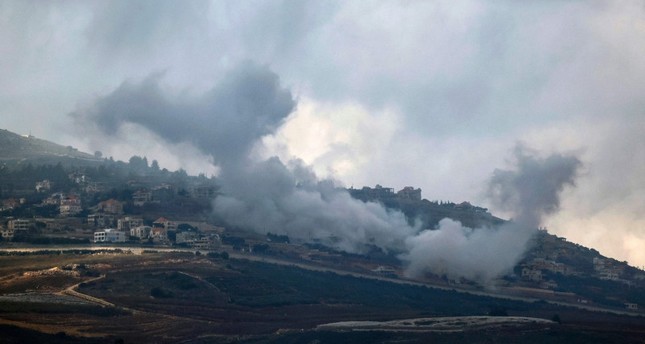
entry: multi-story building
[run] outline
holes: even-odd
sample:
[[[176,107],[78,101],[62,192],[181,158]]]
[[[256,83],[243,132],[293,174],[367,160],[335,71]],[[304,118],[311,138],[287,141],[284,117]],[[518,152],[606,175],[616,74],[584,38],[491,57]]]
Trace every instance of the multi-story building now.
[[[130,229],[130,236],[139,238],[140,239],[145,239],[149,237],[152,229],[150,226],[146,226],[140,225],[141,226],[134,227]]]
[[[32,221],[28,219],[12,219],[8,221],[8,229],[9,229],[13,231],[26,230],[30,229],[31,225],[32,225]]]
[[[69,195],[60,200],[60,214],[63,216],[69,216],[76,215],[82,211],[81,198],[75,195]]]
[[[132,197],[133,203],[136,206],[142,206],[146,204],[147,203],[152,202],[152,194],[153,193],[148,190],[143,189],[137,191],[133,193]]]
[[[410,186],[406,186],[401,190],[397,192],[397,198],[402,199],[416,201],[421,201],[421,189],[419,188],[415,189],[414,187]]]
[[[105,229],[105,230],[94,232],[94,243],[105,242],[123,242],[127,241],[127,237],[126,232],[115,230],[117,229]]]
[[[123,212],[123,203],[114,199],[109,199],[98,204],[98,211],[110,214],[122,214]]]
[[[115,215],[111,214],[99,213],[94,213],[96,214],[92,214],[88,215],[88,224],[93,225],[93,226],[102,228],[109,227],[113,226],[115,223]]]
[[[117,221],[117,228],[118,230],[127,231],[131,230],[133,228],[144,225],[143,224],[143,219],[138,217],[133,217],[127,216],[122,218]]]

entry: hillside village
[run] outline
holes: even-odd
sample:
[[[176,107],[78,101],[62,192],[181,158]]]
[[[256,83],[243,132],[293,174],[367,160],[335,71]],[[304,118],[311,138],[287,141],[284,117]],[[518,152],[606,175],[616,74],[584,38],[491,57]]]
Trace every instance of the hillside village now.
[[[177,244],[200,248],[213,246],[224,229],[205,222],[210,200],[214,197],[216,188],[213,182],[205,177],[195,178],[179,173],[179,179],[172,181],[177,175],[167,172],[168,180],[160,170],[157,175],[135,176],[131,170],[123,181],[116,177],[118,169],[103,173],[104,177],[95,170],[93,175],[77,168],[67,174],[67,179],[54,181],[47,179],[32,181],[33,190],[26,189],[29,176],[40,175],[49,170],[59,171],[63,166],[38,167],[45,172],[33,173],[34,167],[29,165],[15,172],[22,177],[14,184],[3,184],[2,201],[0,209],[2,216],[0,231],[3,241],[58,244],[73,243],[114,243],[133,242],[146,244],[165,245]],[[174,221],[163,216],[173,217]],[[21,185],[19,190],[14,185]],[[138,161],[136,157],[132,161]]]
[[[133,156],[127,163],[104,158],[84,164],[65,162],[41,165],[28,160],[5,159],[0,166],[0,247],[17,247],[28,245],[113,245],[149,247],[173,247],[211,252],[235,251],[293,259],[331,266],[341,265],[346,269],[397,278],[404,278],[404,269],[394,253],[387,254],[378,250],[362,255],[339,252],[316,243],[296,242],[281,233],[261,235],[230,226],[212,214],[211,202],[220,192],[215,178],[192,176],[181,170],[173,172],[160,168],[156,160],[151,163],[144,157]],[[507,292],[533,296],[543,295],[581,304],[598,304],[640,312],[645,304],[645,271],[603,256],[598,251],[581,246],[551,234],[544,228],[539,230],[528,253],[511,274],[498,282],[507,288]],[[470,228],[491,227],[505,222],[484,208],[466,202],[430,201],[422,197],[421,189],[408,186],[397,191],[377,184],[375,187],[350,188],[345,190],[354,198],[366,202],[378,202],[390,209],[401,210],[410,222],[421,221],[424,228],[435,228],[442,218],[451,218]],[[452,281],[443,276],[427,276],[426,280],[434,283],[475,287],[471,281]]]

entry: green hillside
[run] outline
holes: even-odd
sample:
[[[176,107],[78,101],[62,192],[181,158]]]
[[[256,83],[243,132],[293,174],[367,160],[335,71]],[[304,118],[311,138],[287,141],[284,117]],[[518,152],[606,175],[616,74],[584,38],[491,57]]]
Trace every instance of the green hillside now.
[[[26,136],[19,135],[4,129],[0,129],[0,160],[13,160],[32,159],[55,158],[69,158],[93,160],[97,160],[93,155],[78,151],[77,149],[70,146],[64,146],[48,141],[40,139],[30,135]]]

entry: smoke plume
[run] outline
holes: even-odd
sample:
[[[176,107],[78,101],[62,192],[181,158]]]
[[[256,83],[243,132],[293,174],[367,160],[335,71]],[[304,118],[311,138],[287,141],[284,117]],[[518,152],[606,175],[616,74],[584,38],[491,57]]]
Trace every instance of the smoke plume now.
[[[174,96],[163,91],[160,85],[162,75],[156,74],[149,77],[140,83],[125,82],[109,95],[98,99],[90,108],[75,112],[71,115],[82,124],[94,126],[105,134],[114,135],[122,124],[131,123],[143,126],[171,143],[190,143],[204,152],[211,155],[216,163],[220,165],[234,164],[248,157],[249,152],[258,139],[275,131],[296,106],[290,91],[280,87],[278,76],[267,68],[249,62],[240,65],[231,71],[214,87],[200,96]]]
[[[192,98],[174,97],[163,92],[159,84],[160,76],[152,76],[139,84],[125,83],[109,95],[98,100],[90,108],[71,114],[80,122],[93,125],[106,135],[114,135],[122,124],[131,123],[140,125],[173,143],[188,142],[211,156],[220,169],[218,179],[222,186],[223,195],[214,199],[214,210],[216,215],[230,224],[264,233],[269,232],[288,235],[292,238],[310,241],[315,240],[348,252],[362,252],[369,244],[385,250],[403,250],[405,238],[416,233],[417,229],[410,227],[402,213],[389,211],[377,203],[364,203],[354,199],[344,190],[337,188],[332,180],[319,180],[310,169],[297,160],[284,163],[275,157],[259,162],[249,157],[253,146],[264,136],[273,132],[294,109],[295,103],[290,92],[280,87],[278,76],[265,67],[248,63],[240,66],[228,74],[222,82],[200,97]]]
[[[173,96],[164,92],[159,84],[161,76],[152,76],[140,83],[125,83],[107,96],[99,99],[90,107],[72,114],[81,123],[91,125],[107,135],[114,135],[121,125],[133,123],[144,127],[172,143],[189,143],[212,157],[220,172],[218,177],[223,193],[212,202],[215,214],[229,224],[263,233],[271,232],[306,241],[317,241],[348,252],[362,252],[369,246],[376,246],[386,251],[401,253],[400,258],[408,264],[407,272],[413,276],[430,272],[456,278],[462,277],[484,283],[510,271],[520,258],[542,217],[557,211],[559,204],[559,194],[566,185],[572,185],[580,162],[574,157],[555,154],[543,160],[521,148],[515,149],[515,168],[511,170],[496,170],[490,180],[489,193],[494,205],[513,213],[514,220],[499,228],[469,229],[452,220],[443,219],[437,229],[419,232],[419,228],[410,226],[401,212],[391,211],[376,203],[367,203],[351,198],[348,192],[337,187],[333,180],[317,178],[313,171],[298,160],[283,162],[275,157],[262,161],[251,158],[251,151],[263,136],[273,133],[295,108],[295,102],[289,90],[281,88],[278,76],[265,67],[247,63],[234,69],[209,91],[198,97]]]
[[[525,253],[531,238],[535,235],[543,217],[559,210],[559,195],[566,186],[573,186],[577,171],[582,164],[576,157],[554,154],[546,158],[539,158],[535,152],[530,152],[518,145],[514,152],[514,168],[510,170],[495,170],[489,181],[488,196],[494,205],[513,214],[514,219],[497,228],[479,228],[474,230],[463,226],[459,223],[448,219],[442,220],[436,230],[426,230],[406,240],[408,252],[400,257],[408,263],[407,274],[417,276],[429,272],[457,279],[462,277],[486,284],[495,278],[511,272],[513,268]]]

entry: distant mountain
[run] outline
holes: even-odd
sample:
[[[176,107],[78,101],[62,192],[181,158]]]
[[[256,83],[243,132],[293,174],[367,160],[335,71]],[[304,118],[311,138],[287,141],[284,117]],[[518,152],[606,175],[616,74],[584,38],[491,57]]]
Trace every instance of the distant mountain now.
[[[59,159],[65,160],[72,159],[78,159],[94,161],[101,161],[93,155],[79,151],[71,146],[64,146],[45,140],[40,139],[30,135],[25,136],[14,133],[4,129],[0,129],[0,160],[4,161],[11,160],[24,160],[47,161]]]

